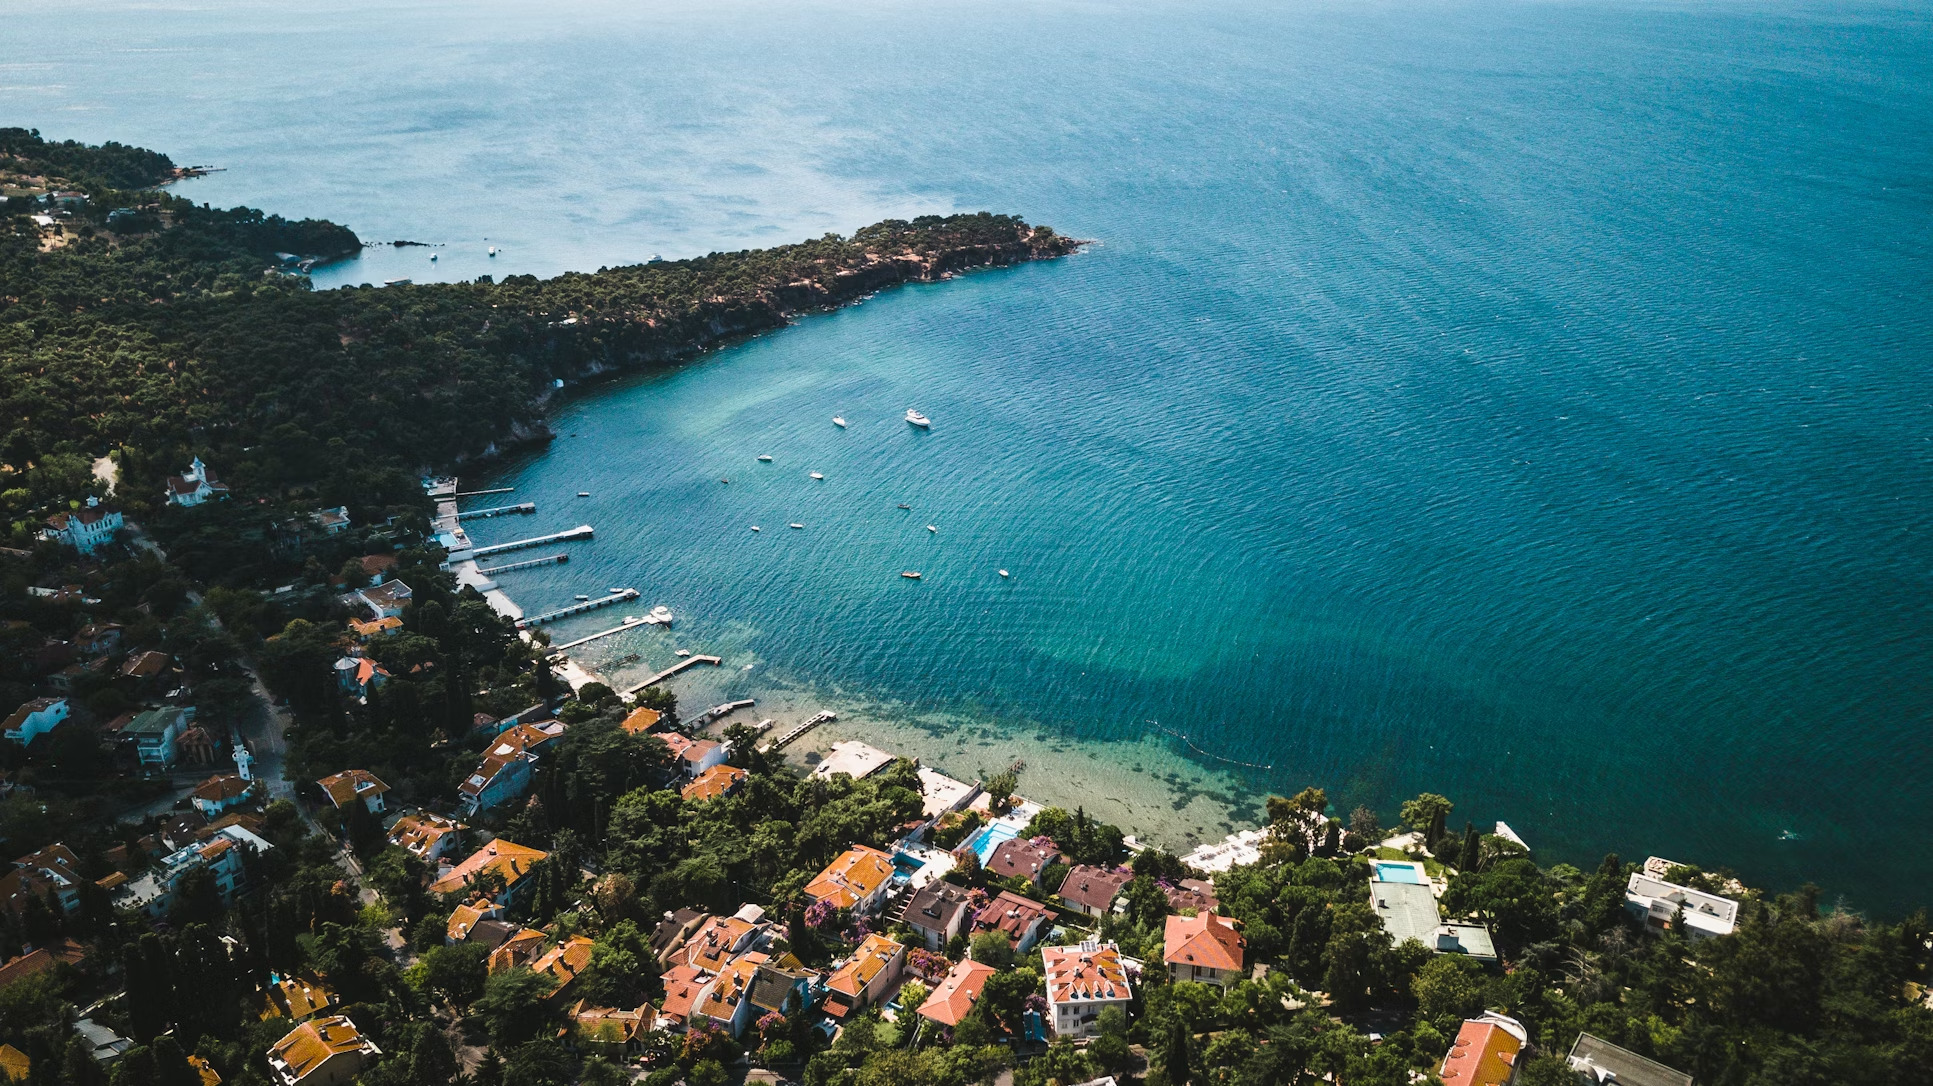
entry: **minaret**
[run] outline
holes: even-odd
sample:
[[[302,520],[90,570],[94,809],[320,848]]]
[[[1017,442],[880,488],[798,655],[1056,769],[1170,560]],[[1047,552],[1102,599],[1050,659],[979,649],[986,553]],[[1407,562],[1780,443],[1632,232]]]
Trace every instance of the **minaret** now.
[[[238,740],[233,744],[234,748],[233,757],[237,766],[239,776],[245,781],[253,781],[251,768],[253,759],[245,745]]]

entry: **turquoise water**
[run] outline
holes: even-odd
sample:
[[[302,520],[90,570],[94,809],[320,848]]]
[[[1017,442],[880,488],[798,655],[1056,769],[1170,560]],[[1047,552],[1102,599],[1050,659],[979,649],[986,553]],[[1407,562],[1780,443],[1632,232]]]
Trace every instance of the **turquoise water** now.
[[[1001,844],[1018,836],[1018,830],[1013,826],[1002,821],[988,825],[975,832],[966,842],[966,846],[973,849],[982,864],[989,863]]]
[[[1408,864],[1386,863],[1375,864],[1377,879],[1383,882],[1421,884],[1425,882],[1414,866]]]
[[[1182,730],[1255,791],[1323,784],[1342,807],[1438,790],[1458,800],[1452,820],[1506,818],[1545,856],[1589,863],[1606,848],[1734,868],[1775,887],[1812,879],[1866,907],[1897,911],[1933,885],[1933,848],[1912,832],[1933,767],[1929,624],[1933,186],[1933,30],[1923,10],[1874,4],[936,4],[546,7],[403,4],[300,11],[219,3],[189,11],[86,3],[14,14],[0,112],[55,135],[130,140],[231,169],[183,187],[193,197],[342,219],[365,235],[446,243],[434,268],[420,250],[383,250],[318,275],[318,283],[565,270],[775,242],[921,210],[1011,209],[1101,243],[1076,258],[905,290],[564,407],[552,451],[502,473],[541,514],[479,524],[480,539],[595,523],[597,541],[507,586],[532,610],[625,584],[679,611],[679,643],[731,652],[737,689],[806,682],[1090,744]],[[898,421],[908,406],[934,417],[931,434]],[[609,623],[588,618],[556,630],[560,641]]]

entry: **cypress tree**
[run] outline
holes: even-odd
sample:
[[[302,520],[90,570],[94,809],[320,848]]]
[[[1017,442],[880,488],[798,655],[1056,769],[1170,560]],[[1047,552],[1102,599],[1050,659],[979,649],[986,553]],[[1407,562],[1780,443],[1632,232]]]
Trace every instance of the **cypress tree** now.
[[[1467,822],[1462,846],[1459,853],[1460,865],[1463,870],[1473,872],[1479,869],[1481,862],[1481,840],[1478,832],[1472,823]]]
[[[1177,1015],[1171,1023],[1162,1052],[1162,1068],[1170,1086],[1187,1086],[1193,1079],[1189,1052],[1190,1036],[1185,1023]]]

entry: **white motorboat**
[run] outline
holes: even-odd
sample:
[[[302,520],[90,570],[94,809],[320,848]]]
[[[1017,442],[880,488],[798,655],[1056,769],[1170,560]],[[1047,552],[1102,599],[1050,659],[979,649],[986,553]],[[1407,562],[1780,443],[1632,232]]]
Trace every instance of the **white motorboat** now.
[[[823,480],[824,476],[822,473],[816,472],[809,473],[809,477],[815,480]]]
[[[999,569],[998,573],[1000,577],[1005,578],[1011,577],[1009,571],[1005,569]]]
[[[937,533],[937,527],[932,525],[926,526],[928,531],[933,533]]]
[[[488,257],[495,257],[499,251],[497,247],[493,246],[488,248]]]
[[[761,530],[760,526],[756,525],[751,526],[751,531],[756,532],[762,531]]]
[[[914,580],[921,580],[922,574],[917,571],[903,571],[900,575],[904,578]]]
[[[930,428],[930,421],[928,417],[913,409],[909,409],[906,413],[905,418],[908,423],[921,428]]]
[[[792,529],[802,529],[805,527],[802,523],[796,522],[792,522],[787,526]]]
[[[576,599],[581,602],[587,601],[591,598],[586,594],[577,594]]]
[[[762,454],[757,457],[758,462],[772,462],[772,456],[768,454]]]
[[[842,417],[834,416],[832,421],[838,428],[847,428],[847,421]]]
[[[429,256],[430,262],[436,262],[438,259],[438,255],[434,253]]]

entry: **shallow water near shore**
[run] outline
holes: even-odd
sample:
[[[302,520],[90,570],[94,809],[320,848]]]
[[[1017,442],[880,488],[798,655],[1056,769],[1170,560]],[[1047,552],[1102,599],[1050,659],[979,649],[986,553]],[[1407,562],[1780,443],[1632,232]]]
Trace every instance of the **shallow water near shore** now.
[[[0,112],[55,137],[124,139],[230,169],[181,186],[192,198],[339,219],[369,238],[437,241],[439,251],[381,249],[317,273],[317,285],[569,270],[765,245],[926,211],[1010,210],[1102,244],[1072,258],[901,290],[709,356],[677,373],[611,383],[561,409],[551,450],[492,470],[540,513],[476,524],[485,542],[593,523],[569,565],[506,575],[503,586],[532,612],[626,585],[680,614],[675,630],[617,634],[577,654],[633,681],[683,646],[727,662],[674,680],[688,708],[748,695],[801,718],[823,702],[853,715],[814,741],[856,734],[968,775],[1025,757],[1024,793],[1134,819],[1157,838],[1218,837],[1273,791],[1315,784],[1384,812],[1420,789],[1450,794],[1460,819],[1507,819],[1547,860],[1658,853],[1784,888],[1809,879],[1883,913],[1925,902],[1933,848],[1911,833],[1933,772],[1933,517],[1933,215],[1933,28],[1922,11],[1874,4],[994,5],[821,5],[483,6],[461,20],[428,3],[304,10],[222,2],[188,11],[96,2],[15,14]],[[560,642],[615,623],[621,607],[554,627]],[[934,418],[930,434],[900,421],[909,406]]]

